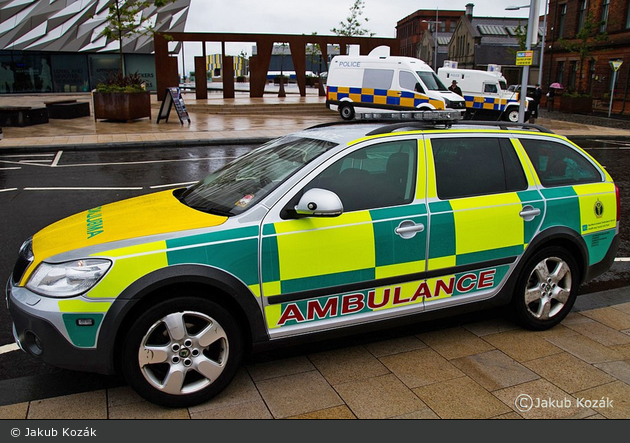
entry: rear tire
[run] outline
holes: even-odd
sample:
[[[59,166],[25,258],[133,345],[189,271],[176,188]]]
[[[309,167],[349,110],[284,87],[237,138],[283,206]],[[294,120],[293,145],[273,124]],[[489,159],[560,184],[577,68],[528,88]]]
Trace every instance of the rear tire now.
[[[505,120],[510,122],[517,123],[519,120],[519,110],[517,109],[511,109],[504,114],[505,116]]]
[[[128,331],[122,347],[122,371],[129,385],[148,401],[167,407],[186,407],[205,402],[222,391],[234,377],[244,354],[242,334],[232,315],[220,305],[199,297],[186,296],[163,301],[141,314]]]
[[[344,103],[339,106],[339,112],[342,119],[346,120],[350,120],[354,119],[355,115],[355,113],[354,109],[352,105],[347,103]]]
[[[532,330],[543,330],[548,329],[560,323],[570,311],[576,300],[580,278],[577,263],[570,253],[560,247],[547,247],[532,256],[527,262],[518,278],[512,304],[513,309],[518,321],[526,328]]]

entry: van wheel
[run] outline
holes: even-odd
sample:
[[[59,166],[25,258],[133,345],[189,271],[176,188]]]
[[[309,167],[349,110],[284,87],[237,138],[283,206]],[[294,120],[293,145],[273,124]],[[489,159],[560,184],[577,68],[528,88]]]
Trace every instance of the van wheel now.
[[[558,247],[549,247],[540,251],[529,259],[518,279],[516,290],[512,303],[515,314],[522,325],[528,329],[535,330],[542,330],[551,328],[561,322],[571,310],[577,296],[579,281],[579,271],[575,260],[565,249]]]
[[[505,113],[505,120],[511,122],[517,123],[519,120],[519,110],[517,109],[512,109]]]
[[[180,297],[161,302],[140,315],[130,328],[124,341],[122,351],[122,371],[129,385],[147,400],[160,405],[170,407],[186,407],[205,402],[223,390],[234,377],[243,356],[243,341],[241,332],[231,314],[216,303],[198,297]]]
[[[349,104],[345,103],[340,105],[339,110],[340,116],[345,120],[352,120],[355,116],[355,112],[353,106]]]

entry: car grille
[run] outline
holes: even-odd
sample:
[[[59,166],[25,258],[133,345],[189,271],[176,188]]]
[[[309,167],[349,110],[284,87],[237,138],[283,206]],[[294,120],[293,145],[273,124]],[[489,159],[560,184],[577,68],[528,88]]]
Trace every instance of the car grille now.
[[[13,282],[17,284],[22,278],[26,270],[32,261],[33,259],[32,248],[32,244],[29,240],[21,249],[18,258],[13,270],[12,277]]]

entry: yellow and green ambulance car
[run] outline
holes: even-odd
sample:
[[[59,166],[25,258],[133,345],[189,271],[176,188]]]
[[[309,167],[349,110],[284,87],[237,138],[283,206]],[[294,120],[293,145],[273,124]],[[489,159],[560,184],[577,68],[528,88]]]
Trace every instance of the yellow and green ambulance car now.
[[[201,403],[219,392],[231,381],[245,352],[254,348],[346,333],[510,303],[524,327],[537,330],[557,325],[571,310],[580,283],[609,269],[619,242],[619,193],[610,176],[593,158],[565,138],[531,125],[450,123],[446,125],[401,121],[394,123],[365,122],[324,125],[271,141],[187,188],[166,191],[89,209],[46,227],[24,243],[7,288],[7,300],[14,323],[14,336],[23,350],[59,367],[104,373],[122,372],[131,386],[150,401],[172,407]]]

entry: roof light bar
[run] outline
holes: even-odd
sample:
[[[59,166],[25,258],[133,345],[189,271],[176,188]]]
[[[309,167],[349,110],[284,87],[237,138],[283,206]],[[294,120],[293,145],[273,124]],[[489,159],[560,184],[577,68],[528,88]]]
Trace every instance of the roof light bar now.
[[[366,113],[358,113],[354,116],[356,120],[411,120],[433,122],[444,122],[444,123],[457,121],[463,119],[463,117],[465,110],[428,110],[426,111],[415,111],[407,112],[385,113],[380,112]]]

